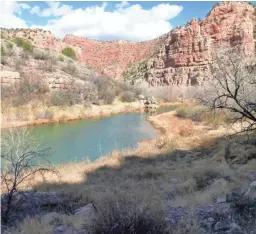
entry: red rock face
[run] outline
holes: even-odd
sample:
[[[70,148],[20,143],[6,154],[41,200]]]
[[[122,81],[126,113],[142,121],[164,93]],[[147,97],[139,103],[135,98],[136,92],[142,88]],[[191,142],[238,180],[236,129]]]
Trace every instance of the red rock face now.
[[[156,47],[161,38],[154,40],[138,43],[127,41],[119,41],[105,42],[88,39],[83,38],[70,35],[67,35],[64,39],[65,43],[81,47],[81,54],[78,59],[89,64],[102,74],[114,78],[121,78],[123,72],[129,64],[140,61],[146,59],[153,54],[154,51],[156,51]]]
[[[208,66],[213,60],[213,54],[218,48],[225,47],[231,47],[239,45],[245,56],[249,57],[254,56],[254,40],[253,36],[254,16],[254,8],[247,3],[237,2],[224,2],[216,6],[204,20],[200,21],[193,19],[185,26],[176,28],[167,34],[154,40],[139,43],[124,41],[103,42],[81,38],[69,35],[64,38],[64,42],[81,48],[81,54],[78,59],[88,63],[102,74],[110,77],[121,78],[123,72],[127,68],[128,64],[144,60],[148,60],[149,73],[147,78],[149,83],[154,86],[157,85],[189,85],[200,84],[205,80],[208,75]]]
[[[156,39],[139,43],[126,41],[118,41],[104,42],[68,35],[62,40],[56,40],[51,33],[44,31],[33,37],[33,43],[43,48],[47,48],[61,52],[64,47],[71,46],[76,50],[78,59],[89,64],[98,72],[108,77],[120,79],[130,63],[148,60],[148,67],[149,71],[146,78],[150,85],[190,85],[201,84],[207,79],[208,73],[208,65],[213,62],[213,55],[218,48],[239,46],[245,57],[249,58],[255,55],[255,45],[253,33],[255,22],[254,7],[245,2],[223,2],[213,8],[208,16],[204,20],[200,21],[193,19],[186,25],[182,27],[178,27],[170,32]]]
[[[150,69],[148,76],[148,81],[152,86],[161,85],[199,85],[203,83],[209,75],[208,65],[213,62],[213,55],[217,49],[239,46],[240,50],[246,58],[250,58],[255,55],[253,34],[254,22],[254,8],[247,3],[233,2],[224,2],[212,10],[208,17],[201,21],[193,19],[185,26],[177,28],[167,34],[165,44],[160,46],[159,50],[149,62],[148,65]]]

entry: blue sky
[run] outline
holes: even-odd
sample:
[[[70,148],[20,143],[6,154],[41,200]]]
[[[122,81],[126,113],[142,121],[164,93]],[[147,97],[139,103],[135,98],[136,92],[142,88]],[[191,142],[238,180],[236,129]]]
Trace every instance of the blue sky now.
[[[79,2],[71,1],[73,2],[12,2],[9,1],[5,2],[1,2],[1,9],[2,9],[0,21],[1,27],[14,28],[41,28],[52,31],[56,37],[61,38],[68,33],[100,40],[113,40],[124,39],[128,40],[141,41],[155,38],[169,31],[176,26],[186,24],[191,18],[204,18],[209,11],[218,2],[186,2],[182,1],[156,2]]]

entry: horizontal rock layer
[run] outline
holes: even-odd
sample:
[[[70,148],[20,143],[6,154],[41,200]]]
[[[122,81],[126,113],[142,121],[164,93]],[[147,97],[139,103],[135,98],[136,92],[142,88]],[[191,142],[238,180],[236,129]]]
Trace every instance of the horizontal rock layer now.
[[[88,39],[71,35],[67,35],[63,40],[57,40],[50,31],[37,30],[6,30],[5,33],[25,37],[30,40],[39,47],[46,48],[60,52],[64,47],[71,46],[76,50],[78,59],[89,64],[98,72],[109,77],[120,79],[124,71],[126,71],[129,64],[145,60],[148,60],[148,69],[147,80],[151,86],[162,85],[201,85],[209,76],[209,66],[213,61],[213,54],[218,48],[239,46],[244,55],[249,58],[255,55],[255,48],[254,35],[256,31],[255,26],[254,7],[245,2],[222,2],[213,8],[206,18],[200,21],[193,19],[184,26],[178,27],[166,34],[154,40],[142,42],[118,41],[105,42]]]

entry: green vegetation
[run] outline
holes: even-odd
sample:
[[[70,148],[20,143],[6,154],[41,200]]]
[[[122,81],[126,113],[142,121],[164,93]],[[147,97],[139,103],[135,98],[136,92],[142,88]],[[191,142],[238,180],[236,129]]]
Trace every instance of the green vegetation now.
[[[59,57],[59,61],[64,62],[64,56],[60,55]]]
[[[62,50],[62,54],[63,54],[68,57],[73,58],[77,57],[76,56],[76,54],[74,50],[70,47],[67,47]]]
[[[5,48],[1,45],[1,56],[5,56],[6,54]]]
[[[147,72],[147,61],[143,61],[141,62],[132,64],[123,74],[124,79],[125,83],[133,85],[138,83],[144,80]]]
[[[11,41],[7,41],[7,47],[10,49],[14,48],[13,47],[13,43]]]
[[[31,42],[22,38],[18,37],[17,37],[13,39],[13,41],[16,45],[17,43],[17,46],[22,47],[24,51],[32,52],[34,47],[31,43]]]

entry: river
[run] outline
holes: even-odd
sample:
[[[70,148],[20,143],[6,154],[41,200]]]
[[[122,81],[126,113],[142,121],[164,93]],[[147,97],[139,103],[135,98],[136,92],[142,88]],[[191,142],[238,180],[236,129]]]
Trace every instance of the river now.
[[[76,161],[78,162],[87,158],[93,161],[102,156],[115,150],[121,150],[127,148],[134,148],[141,141],[154,139],[157,135],[156,131],[146,119],[147,115],[146,113],[126,113],[97,119],[83,120],[79,120],[55,124],[39,125],[30,127],[32,134],[40,138],[42,147],[50,147],[52,152],[50,157],[48,158],[50,162],[54,164],[67,163],[72,161]],[[167,107],[160,107],[157,112],[162,113],[174,109],[174,107],[171,106]]]

